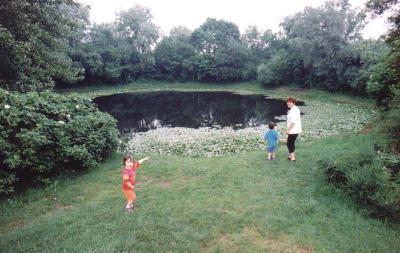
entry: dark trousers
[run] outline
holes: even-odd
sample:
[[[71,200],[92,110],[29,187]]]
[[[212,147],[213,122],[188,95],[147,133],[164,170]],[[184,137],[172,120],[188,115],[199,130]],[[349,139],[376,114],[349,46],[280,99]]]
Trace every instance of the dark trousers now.
[[[287,145],[289,152],[290,153],[294,153],[295,149],[295,141],[298,135],[299,134],[289,134],[288,137],[287,141]]]

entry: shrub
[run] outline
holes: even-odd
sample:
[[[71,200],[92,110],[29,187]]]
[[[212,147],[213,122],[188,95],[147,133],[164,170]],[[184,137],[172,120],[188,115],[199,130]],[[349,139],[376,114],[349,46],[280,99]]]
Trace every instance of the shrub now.
[[[395,153],[399,153],[400,149],[400,88],[398,89],[393,88],[392,91],[393,96],[389,103],[386,111],[381,111],[379,122],[377,124],[377,131],[383,134],[387,137],[388,141],[388,145],[389,149],[388,152]]]
[[[57,95],[49,91],[41,93],[33,92],[25,94],[10,93],[0,88],[0,168],[0,195],[12,193],[17,186],[33,184],[47,181],[50,177],[66,171],[81,171],[95,166],[101,159],[109,154],[116,146],[118,139],[118,132],[116,128],[116,120],[109,115],[101,112],[87,99],[78,97]]]
[[[386,155],[377,150],[380,145],[373,136],[359,136],[350,140],[354,142],[353,150],[343,155],[333,155],[333,157],[340,157],[340,159],[325,158],[318,162],[320,169],[324,169],[328,181],[345,192],[361,207],[373,216],[400,220],[400,176],[398,171],[396,159],[388,159]]]

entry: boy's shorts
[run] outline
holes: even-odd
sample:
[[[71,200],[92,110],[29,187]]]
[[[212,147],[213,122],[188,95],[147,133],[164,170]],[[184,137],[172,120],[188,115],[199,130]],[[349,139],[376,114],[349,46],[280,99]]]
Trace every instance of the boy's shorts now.
[[[124,189],[123,191],[125,196],[128,201],[134,201],[136,198],[136,194],[135,196],[134,190],[126,190]]]
[[[273,152],[277,152],[278,148],[277,146],[271,146],[269,147],[268,148],[268,152],[271,152],[269,153]]]

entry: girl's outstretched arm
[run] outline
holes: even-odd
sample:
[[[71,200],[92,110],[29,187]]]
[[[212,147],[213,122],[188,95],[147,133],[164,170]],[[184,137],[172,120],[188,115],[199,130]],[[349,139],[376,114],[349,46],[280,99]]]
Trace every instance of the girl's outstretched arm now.
[[[147,158],[144,158],[138,161],[139,164],[143,164],[141,163],[148,161],[150,157],[145,157]]]

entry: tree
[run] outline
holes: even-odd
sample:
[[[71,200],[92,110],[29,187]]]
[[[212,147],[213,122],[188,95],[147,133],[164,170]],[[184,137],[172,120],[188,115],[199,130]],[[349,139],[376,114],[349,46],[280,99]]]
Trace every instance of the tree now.
[[[129,56],[124,47],[120,45],[121,41],[116,36],[116,26],[114,23],[95,25],[90,28],[87,41],[80,43],[75,58],[79,58],[80,63],[85,70],[85,83],[89,84],[94,83],[94,84],[105,83],[116,83],[121,81],[124,68],[123,60]]]
[[[372,73],[367,85],[367,90],[375,99],[377,104],[382,110],[380,123],[377,128],[387,136],[390,149],[394,154],[398,154],[400,147],[400,75],[400,3],[396,0],[369,0],[367,3],[367,10],[372,13],[380,15],[389,10],[393,11],[388,19],[390,26],[390,31],[387,37],[386,41],[390,48],[390,53],[380,62],[372,68]],[[398,161],[392,165],[393,171],[393,177],[398,176],[400,165]]]
[[[132,48],[133,55],[139,55],[139,63],[131,62],[133,68],[140,70],[142,75],[151,75],[155,73],[147,73],[153,70],[155,63],[152,51],[155,47],[159,36],[159,29],[156,25],[152,23],[152,16],[149,9],[138,5],[134,5],[136,6],[125,11],[120,11],[117,15],[118,30],[122,38],[126,40]]]
[[[247,53],[241,42],[239,29],[236,24],[222,20],[217,20],[209,17],[199,28],[193,31],[190,38],[191,43],[197,55],[193,62],[192,69],[195,71],[194,76],[196,76],[197,80],[203,81],[222,82],[241,79],[247,60]]]
[[[217,72],[216,80],[220,82],[231,82],[238,81],[242,80],[244,71],[246,67],[246,63],[249,62],[250,52],[244,47],[242,43],[235,41],[229,41],[226,46],[221,48],[216,52],[215,59],[215,64]]]
[[[390,53],[379,63],[372,69],[372,73],[367,86],[368,93],[374,97],[378,105],[387,110],[389,109],[390,102],[397,93],[396,90],[400,90],[400,8],[399,10],[400,4],[397,0],[371,0],[367,2],[367,10],[376,15],[382,15],[385,11],[394,10],[389,18],[388,17],[390,27],[388,37],[387,35],[386,41],[390,47]]]
[[[71,0],[62,0],[52,1],[36,0],[32,1],[24,0],[17,0],[15,1],[5,1],[0,6],[0,86],[8,90],[14,90],[22,92],[33,91],[40,91],[54,86],[54,79],[59,79],[72,82],[82,79],[82,69],[74,66],[72,61],[68,54],[70,46],[69,42],[79,27],[76,21],[71,19],[71,16],[67,15],[65,11],[66,6],[78,6],[78,4]]]
[[[379,40],[360,40],[350,44],[344,49],[342,59],[346,68],[344,72],[340,76],[340,82],[348,84],[351,91],[357,94],[367,95],[367,83],[376,64],[380,62],[388,55],[389,51],[389,47],[383,41]]]
[[[180,27],[172,29],[169,36],[163,38],[161,42],[157,44],[155,51],[155,57],[157,69],[162,73],[162,78],[169,80],[191,80],[193,77],[193,70],[190,64],[191,60],[195,55],[194,49],[190,43],[190,31],[186,28]]]
[[[257,67],[261,63],[265,63],[271,56],[274,53],[280,48],[276,47],[277,38],[275,34],[273,34],[271,30],[267,30],[263,32],[254,26],[249,26],[241,37],[241,39],[245,46],[249,49],[249,60],[243,74],[243,80],[253,80],[257,79]]]
[[[268,62],[269,63],[259,65],[257,69],[257,81],[264,85],[271,86],[278,86],[289,81],[290,79],[290,71],[292,67],[291,63],[290,58],[287,51],[281,48]]]
[[[328,1],[322,7],[316,8],[307,7],[304,11],[287,18],[281,24],[289,41],[288,42],[289,46],[295,51],[299,52],[307,77],[304,78],[307,86],[313,86],[331,90],[343,90],[348,89],[349,85],[342,82],[340,76],[348,66],[344,65],[343,57],[346,51],[346,47],[352,42],[361,39],[359,31],[363,28],[365,15],[361,12],[350,8],[348,0],[341,0],[339,1]]]

